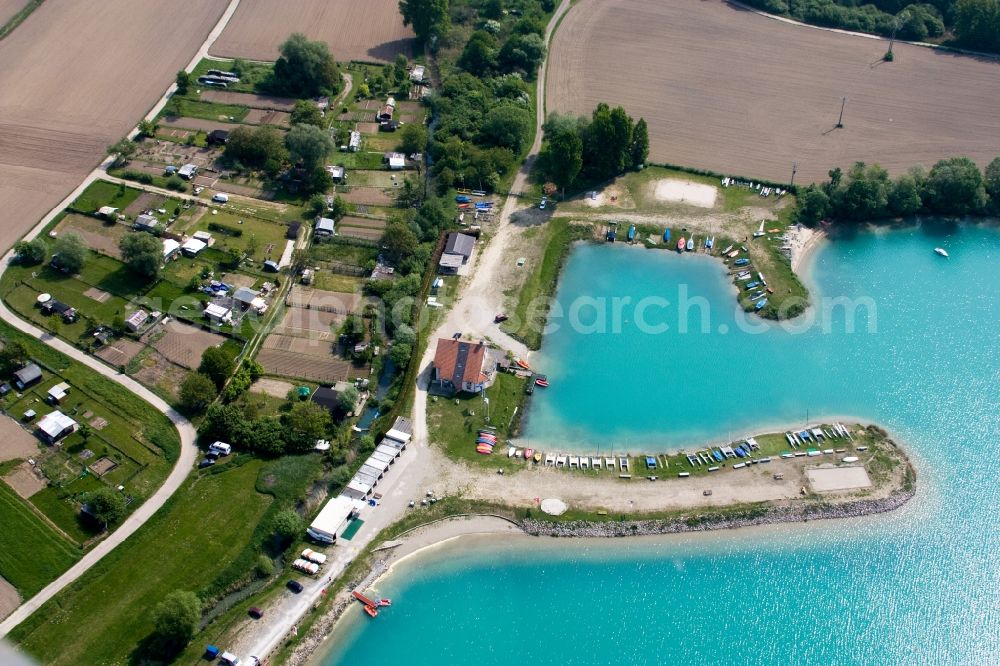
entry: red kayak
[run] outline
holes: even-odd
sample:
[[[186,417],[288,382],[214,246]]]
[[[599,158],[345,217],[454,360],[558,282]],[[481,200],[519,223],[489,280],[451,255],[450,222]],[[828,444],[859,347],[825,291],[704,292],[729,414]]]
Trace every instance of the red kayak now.
[[[541,379],[536,379],[535,382],[536,385],[542,387],[547,387],[549,386],[549,382],[547,380]]]

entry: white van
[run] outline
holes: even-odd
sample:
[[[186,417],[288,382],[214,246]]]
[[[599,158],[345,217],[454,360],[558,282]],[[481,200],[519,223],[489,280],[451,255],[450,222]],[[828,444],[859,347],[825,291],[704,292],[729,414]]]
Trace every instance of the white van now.
[[[213,195],[212,200],[213,202],[222,203],[227,203],[229,200],[228,194],[219,192]]]
[[[226,456],[230,455],[231,451],[231,445],[227,443],[219,441],[215,441],[209,448],[209,451],[217,453],[221,455]]]
[[[228,666],[239,666],[242,662],[237,656],[232,653],[228,652],[223,652],[220,658],[220,662]]]

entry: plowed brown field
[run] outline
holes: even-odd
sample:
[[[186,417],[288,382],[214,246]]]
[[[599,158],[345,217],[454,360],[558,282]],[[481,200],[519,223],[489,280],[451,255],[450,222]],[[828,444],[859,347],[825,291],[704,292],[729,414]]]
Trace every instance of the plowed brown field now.
[[[365,2],[354,0],[243,0],[222,34],[210,50],[211,54],[222,57],[237,57],[261,60],[275,60],[278,56],[278,47],[291,33],[302,32],[310,38],[327,42],[334,57],[339,60],[352,60],[389,62],[400,52],[411,56],[413,32],[403,25],[396,0],[369,0]]]
[[[173,3],[106,0],[96,3],[73,0],[47,0],[0,44],[0,184],[0,209],[6,211],[5,223],[0,226],[0,248],[8,248],[79,183],[104,156],[106,146],[124,135],[160,97],[178,70],[185,66],[218,20],[226,4],[225,0]]]
[[[1000,154],[1000,62],[897,43],[894,63],[881,63],[887,42],[782,23],[731,6],[720,0],[617,1],[582,0],[570,10],[553,38],[547,81],[547,110],[588,115],[599,101],[623,105],[634,118],[645,117],[650,127],[651,161],[693,166],[728,173],[788,182],[793,162],[798,162],[797,183],[823,179],[832,166],[846,167],[858,160],[879,163],[894,173],[952,155],[967,155],[983,166]],[[848,97],[843,129],[835,129],[843,95]]]

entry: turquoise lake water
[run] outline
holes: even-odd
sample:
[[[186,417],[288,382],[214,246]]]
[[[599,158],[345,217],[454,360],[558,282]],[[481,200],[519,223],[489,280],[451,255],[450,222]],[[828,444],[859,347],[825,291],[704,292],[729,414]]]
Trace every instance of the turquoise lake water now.
[[[372,622],[354,608],[338,631],[326,664],[353,663],[365,658],[412,663],[646,663],[975,664],[1000,663],[1000,301],[1000,232],[976,227],[943,231],[912,230],[863,235],[829,244],[814,258],[814,298],[872,299],[875,314],[874,332],[860,315],[854,333],[846,333],[843,307],[795,335],[773,326],[761,333],[741,332],[721,264],[706,258],[606,246],[584,246],[573,252],[557,295],[566,308],[580,295],[641,298],[657,294],[676,304],[680,283],[709,302],[709,330],[681,333],[676,308],[658,309],[646,321],[671,324],[669,331],[656,335],[638,332],[636,313],[623,309],[621,333],[583,335],[567,326],[547,335],[537,365],[553,383],[532,405],[526,437],[567,450],[611,446],[650,451],[759,431],[762,424],[800,423],[823,414],[855,415],[887,425],[909,448],[919,472],[919,495],[902,510],[884,516],[679,537],[563,543],[535,539],[469,540],[405,562],[380,584],[379,593],[393,597],[395,605]],[[933,255],[935,245],[947,248],[950,260]]]

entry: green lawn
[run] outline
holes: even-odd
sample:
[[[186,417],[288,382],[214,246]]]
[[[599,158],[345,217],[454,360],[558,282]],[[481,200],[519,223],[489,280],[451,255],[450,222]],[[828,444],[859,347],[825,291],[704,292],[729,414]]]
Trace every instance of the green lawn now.
[[[110,182],[98,180],[93,182],[69,207],[79,212],[91,214],[96,212],[101,206],[113,206],[122,210],[137,199],[142,192],[138,189]]]
[[[175,115],[185,117],[225,122],[241,122],[249,112],[249,108],[243,105],[227,104],[203,101],[189,97],[183,97],[175,96],[164,108],[160,113],[159,118],[167,117]],[[174,110],[178,113],[170,113]]]
[[[60,489],[50,486],[32,495],[29,501],[50,520],[54,523],[64,532],[80,544],[85,542],[98,534],[100,530],[97,526],[83,518],[78,506],[72,504],[65,498],[60,497]],[[62,490],[70,491],[79,490],[83,491],[83,484],[74,483]],[[85,478],[96,482],[91,475]]]
[[[540,264],[536,266],[529,265],[524,268],[530,271],[517,295],[516,304],[511,315],[511,324],[504,324],[502,329],[521,340],[532,349],[540,348],[547,309],[534,304],[540,303],[554,295],[561,269],[575,241],[590,236],[590,226],[572,226],[567,218],[552,218],[545,226],[531,232],[540,235],[536,242],[545,248]]]
[[[105,557],[79,581],[70,586],[15,629],[9,638],[28,654],[47,664],[87,664],[124,663],[152,630],[151,609],[172,590],[201,590],[243,552],[252,532],[272,501],[269,497],[254,491],[261,462],[252,462],[212,475],[197,476],[187,482],[169,503],[124,544]]]
[[[257,246],[253,256],[255,261],[262,262],[265,258],[266,251],[269,245],[273,245],[270,255],[270,259],[278,260],[283,252],[286,242],[287,225],[265,220],[228,210],[222,210],[215,214],[204,215],[187,233],[203,230],[211,232],[216,241],[213,249],[224,251],[234,248],[244,252],[253,238]],[[228,235],[221,230],[209,228],[213,223],[232,230],[242,232],[240,236]]]
[[[0,482],[0,523],[3,527],[3,545],[0,549],[0,575],[17,588],[23,599],[29,598],[71,566],[80,556],[80,551],[59,535],[31,510],[29,506],[5,483]]]
[[[522,467],[506,457],[506,441],[512,434],[512,427],[515,422],[515,408],[519,408],[525,396],[525,380],[506,373],[498,373],[495,382],[486,392],[489,401],[489,423],[486,419],[486,407],[480,395],[459,394],[453,398],[430,397],[428,405],[428,422],[431,441],[442,447],[451,458],[494,467],[517,468]],[[477,453],[475,445],[476,433],[479,428],[489,425],[495,427],[498,441],[494,455],[486,456]]]
[[[363,267],[369,262],[375,260],[378,255],[378,249],[367,245],[355,245],[331,240],[320,242],[314,242],[310,248],[309,253],[311,260],[337,262]]]
[[[255,85],[261,81],[272,71],[273,67],[272,63],[264,63],[241,61],[241,83],[228,85],[225,90],[243,92],[255,92]],[[230,60],[202,59],[196,66],[191,74],[192,79],[191,86],[193,90],[201,89],[206,90],[211,88],[197,84],[197,78],[206,74],[209,69],[217,69],[223,71],[232,71],[234,62]]]
[[[337,292],[350,293],[355,293],[358,289],[362,282],[362,278],[326,272],[320,272],[315,275],[313,286],[319,289]]]

